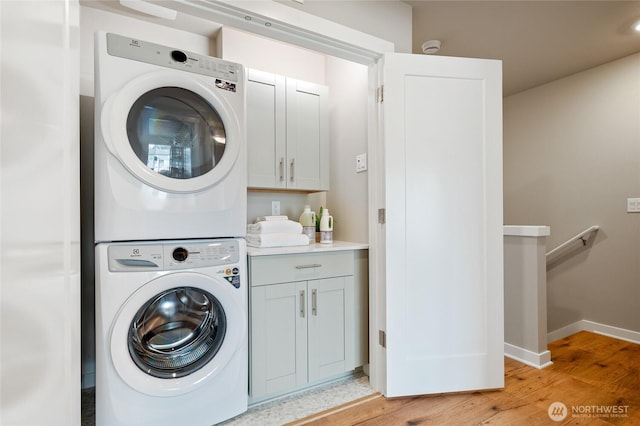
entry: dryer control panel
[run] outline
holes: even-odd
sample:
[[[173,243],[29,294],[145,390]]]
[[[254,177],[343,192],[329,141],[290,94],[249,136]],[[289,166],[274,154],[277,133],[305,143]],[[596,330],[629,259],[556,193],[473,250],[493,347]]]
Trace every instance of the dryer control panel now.
[[[160,270],[174,270],[193,269],[223,265],[232,265],[238,263],[240,258],[240,246],[238,240],[187,240],[183,241],[124,243],[113,243],[108,248],[109,270],[113,272],[122,272]]]
[[[200,74],[233,82],[238,82],[241,65],[221,59],[169,47],[112,33],[107,33],[107,51],[110,55],[174,69]]]

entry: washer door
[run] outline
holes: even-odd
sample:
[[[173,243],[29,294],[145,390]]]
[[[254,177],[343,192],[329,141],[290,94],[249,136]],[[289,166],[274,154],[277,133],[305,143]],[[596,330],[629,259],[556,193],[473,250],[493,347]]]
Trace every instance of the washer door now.
[[[236,294],[239,290],[226,281],[191,272],[182,272],[161,276],[144,285],[129,298],[118,313],[113,326],[110,343],[111,354],[115,368],[123,381],[138,391],[153,396],[173,396],[190,392],[205,383],[223,369],[236,352],[243,347],[247,331],[246,309],[239,301]]]
[[[237,118],[223,94],[228,94],[229,85],[222,82],[217,86],[213,78],[205,79],[179,72],[160,71],[143,75],[131,81],[107,99],[101,113],[101,130],[107,148],[123,165],[127,170],[144,183],[162,191],[178,193],[196,192],[216,184],[231,170],[237,158],[241,142],[241,133]]]

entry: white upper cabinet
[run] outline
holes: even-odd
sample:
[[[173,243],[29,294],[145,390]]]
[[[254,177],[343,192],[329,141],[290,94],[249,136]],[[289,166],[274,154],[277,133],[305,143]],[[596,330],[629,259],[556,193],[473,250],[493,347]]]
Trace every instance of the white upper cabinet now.
[[[248,70],[246,114],[247,114],[248,183],[249,187],[270,188],[286,188],[284,161],[286,153],[286,102],[285,77],[254,70]]]
[[[312,191],[327,190],[329,185],[328,104],[327,100],[328,90],[326,86],[306,82],[273,74],[250,69],[248,73],[247,98],[248,178],[248,187],[253,188],[290,189]]]

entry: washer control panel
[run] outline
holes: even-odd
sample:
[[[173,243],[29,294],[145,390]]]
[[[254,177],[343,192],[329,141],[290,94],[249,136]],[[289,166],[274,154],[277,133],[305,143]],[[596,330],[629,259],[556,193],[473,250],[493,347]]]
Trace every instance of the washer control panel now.
[[[173,270],[192,269],[222,265],[232,265],[238,263],[240,259],[240,246],[238,240],[207,240],[199,241],[187,240],[189,241],[113,243],[108,248],[109,270],[113,272],[160,270]]]

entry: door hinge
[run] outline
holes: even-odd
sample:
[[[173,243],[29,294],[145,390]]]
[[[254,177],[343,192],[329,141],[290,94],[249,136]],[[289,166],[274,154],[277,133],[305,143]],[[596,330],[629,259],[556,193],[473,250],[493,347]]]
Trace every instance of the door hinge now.
[[[378,103],[379,103],[383,102],[384,98],[384,87],[383,85],[379,87],[378,87],[376,91],[376,99]]]
[[[385,224],[386,222],[386,215],[385,208],[381,208],[383,209],[378,209],[378,223],[381,224]]]
[[[386,348],[386,335],[385,331],[381,330],[379,330],[379,345],[383,347],[384,348]]]

